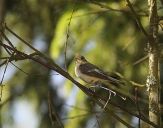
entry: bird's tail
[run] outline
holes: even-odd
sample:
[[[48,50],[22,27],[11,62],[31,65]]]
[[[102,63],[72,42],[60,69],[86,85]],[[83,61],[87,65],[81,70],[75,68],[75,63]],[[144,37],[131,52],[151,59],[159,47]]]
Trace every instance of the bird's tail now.
[[[110,84],[116,87],[124,86],[125,84],[125,83],[121,76],[117,73],[116,73],[111,72],[107,73],[110,78],[113,78],[109,80],[109,84]]]
[[[134,82],[135,81],[127,80],[128,79],[124,78],[125,77],[120,74],[121,73],[114,72],[116,73],[111,72],[109,73],[107,73],[109,77],[113,78],[113,80],[110,80],[109,83],[116,87],[120,87],[129,85],[131,88],[131,86],[134,87],[132,86],[139,87],[144,87],[145,85]]]

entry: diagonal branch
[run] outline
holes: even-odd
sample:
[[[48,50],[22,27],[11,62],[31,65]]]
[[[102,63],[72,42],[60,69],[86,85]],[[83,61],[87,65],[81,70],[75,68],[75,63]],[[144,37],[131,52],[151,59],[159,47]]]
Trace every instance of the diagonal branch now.
[[[102,8],[104,8],[110,11],[120,12],[125,13],[129,12],[128,11],[124,9],[115,9],[110,7],[106,5],[101,3],[94,0],[89,0],[88,2],[92,3],[101,7]]]
[[[130,1],[131,0],[126,0],[127,3],[130,9],[133,14],[136,21],[140,29],[144,35],[148,38],[148,34],[145,30],[143,26],[140,21],[139,17],[133,7]]]

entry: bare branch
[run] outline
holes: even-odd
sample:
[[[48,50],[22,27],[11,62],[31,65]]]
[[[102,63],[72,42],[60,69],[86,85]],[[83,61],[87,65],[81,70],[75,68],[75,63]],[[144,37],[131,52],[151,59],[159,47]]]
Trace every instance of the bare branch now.
[[[92,0],[87,1],[91,3],[92,3],[101,7],[102,8],[104,8],[110,11],[120,12],[127,13],[129,11],[122,9],[115,9],[110,7],[105,4],[103,4],[99,2]]]
[[[72,12],[70,17],[69,20],[67,28],[67,33],[65,45],[64,53],[65,63],[65,68],[67,72],[67,49],[68,41],[70,34],[69,36],[70,30],[70,26],[73,15],[75,11],[76,2],[75,0]]]
[[[126,0],[131,11],[134,16],[137,23],[140,29],[147,38],[148,38],[148,35],[140,21],[139,17],[133,7],[130,1],[128,0]]]
[[[139,64],[147,59],[148,59],[149,56],[147,55],[143,57],[134,62],[133,65],[134,66],[138,64]]]
[[[51,98],[51,94],[49,90],[48,95],[48,102],[49,112],[49,116],[53,127],[56,126],[55,123],[55,121],[60,128],[64,128],[64,127],[58,114],[54,107],[54,105]]]

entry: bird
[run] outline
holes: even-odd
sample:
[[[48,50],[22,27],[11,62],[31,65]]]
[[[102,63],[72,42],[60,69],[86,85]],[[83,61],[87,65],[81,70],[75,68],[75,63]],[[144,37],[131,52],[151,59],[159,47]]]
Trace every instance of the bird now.
[[[116,87],[118,87],[121,83],[122,85],[121,79],[120,81],[120,76],[117,75],[112,73],[105,72],[105,71],[101,69],[97,66],[93,64],[88,61],[87,61],[85,57],[79,54],[76,54],[75,57],[75,72],[76,76],[83,80],[84,81],[89,84],[98,85],[98,84],[107,83]]]

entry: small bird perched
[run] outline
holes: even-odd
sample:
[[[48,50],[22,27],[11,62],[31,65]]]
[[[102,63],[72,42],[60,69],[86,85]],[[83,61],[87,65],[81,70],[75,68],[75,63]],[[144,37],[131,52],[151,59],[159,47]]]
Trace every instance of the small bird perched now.
[[[75,58],[76,64],[75,68],[75,72],[76,76],[83,80],[84,81],[89,84],[94,84],[107,83],[113,85],[117,87],[121,84],[122,84],[120,80],[120,77],[114,74],[109,74],[103,71],[103,70],[92,64],[87,61],[84,56],[78,55],[76,55]]]

